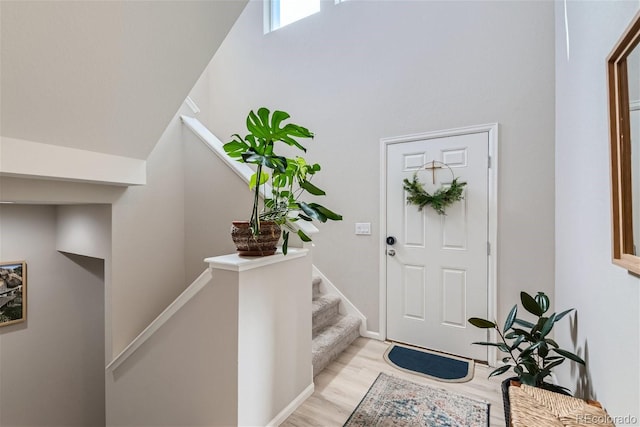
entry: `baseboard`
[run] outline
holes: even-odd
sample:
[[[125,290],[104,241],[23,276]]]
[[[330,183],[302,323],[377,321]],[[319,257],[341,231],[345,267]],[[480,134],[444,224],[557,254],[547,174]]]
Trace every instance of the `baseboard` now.
[[[384,341],[384,339],[379,332],[374,332],[366,330],[363,334],[361,330],[361,336],[364,337],[377,340],[380,341]]]
[[[313,394],[314,390],[314,384],[313,382],[301,393],[286,407],[273,419],[267,424],[267,427],[276,427],[283,423],[303,402]]]
[[[338,295],[342,300],[342,302],[340,310],[341,314],[347,314],[356,316],[361,319],[361,323],[359,333],[364,337],[375,338],[369,334],[375,334],[368,331],[367,328],[367,319],[357,308],[318,268],[313,264],[313,276],[319,276],[322,280],[321,287],[324,287],[326,293]]]

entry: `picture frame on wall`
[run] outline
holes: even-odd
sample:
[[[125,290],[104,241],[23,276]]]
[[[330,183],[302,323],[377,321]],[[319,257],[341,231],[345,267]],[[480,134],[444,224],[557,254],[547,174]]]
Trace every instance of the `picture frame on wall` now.
[[[26,320],[27,271],[25,261],[17,261],[15,262],[0,262],[0,327],[15,324]]]

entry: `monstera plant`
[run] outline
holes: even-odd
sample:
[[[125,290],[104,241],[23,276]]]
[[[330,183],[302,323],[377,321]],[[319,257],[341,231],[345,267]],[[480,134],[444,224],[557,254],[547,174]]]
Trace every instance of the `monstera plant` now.
[[[474,342],[473,344],[495,347],[506,355],[501,361],[505,364],[492,371],[489,376],[499,375],[511,369],[515,372],[520,382],[532,386],[541,387],[554,391],[567,392],[567,388],[549,383],[545,379],[552,374],[552,369],[561,364],[568,359],[584,365],[584,360],[575,354],[563,349],[559,345],[550,335],[553,325],[575,309],[569,309],[562,312],[547,315],[550,305],[550,300],[546,294],[540,292],[534,297],[525,292],[521,292],[520,297],[523,308],[538,319],[532,322],[518,318],[518,305],[513,305],[502,328],[495,322],[479,318],[471,318],[467,321],[478,328],[494,329],[500,338],[499,342]]]
[[[269,109],[262,107],[255,112],[250,110],[246,120],[248,133],[244,136],[237,134],[232,135],[232,140],[223,146],[228,156],[238,162],[256,165],[256,171],[251,177],[249,186],[253,193],[253,204],[249,221],[234,221],[232,236],[241,255],[258,256],[274,254],[281,234],[283,241],[283,253],[287,252],[290,231],[295,231],[294,223],[300,220],[309,221],[317,220],[321,222],[342,220],[342,216],[316,202],[302,200],[308,197],[325,196],[324,190],[311,183],[312,178],[322,169],[318,163],[310,164],[301,156],[288,158],[277,153],[276,149],[282,144],[307,152],[299,139],[313,139],[314,134],[305,127],[292,123],[284,123],[291,117],[287,112],[277,110],[271,113]],[[299,228],[297,233],[301,240],[308,242],[312,239]],[[265,197],[261,204],[260,195],[261,185],[264,190]],[[267,243],[261,241],[265,235]]]

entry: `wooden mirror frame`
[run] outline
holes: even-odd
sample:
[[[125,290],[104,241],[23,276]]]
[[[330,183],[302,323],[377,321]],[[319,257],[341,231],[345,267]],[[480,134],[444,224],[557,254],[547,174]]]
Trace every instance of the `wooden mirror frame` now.
[[[632,188],[631,139],[629,99],[627,64],[627,57],[640,42],[640,13],[637,13],[607,59],[608,73],[611,161],[611,171],[613,243],[613,249],[612,253],[613,263],[622,266],[632,273],[640,276],[640,257],[635,254],[633,236]]]

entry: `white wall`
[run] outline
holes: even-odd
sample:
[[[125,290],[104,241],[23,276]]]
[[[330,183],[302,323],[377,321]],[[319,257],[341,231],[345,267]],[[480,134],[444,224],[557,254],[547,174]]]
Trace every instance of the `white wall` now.
[[[567,58],[563,8],[561,2],[556,3],[556,282],[557,309],[575,307],[578,315],[572,321],[559,323],[556,335],[559,342],[574,347],[588,362],[586,375],[567,364],[558,369],[560,383],[574,388],[578,394],[600,400],[612,415],[640,417],[640,310],[640,280],[612,263],[611,208],[606,59],[614,45],[638,9],[638,1],[567,2],[571,57]]]
[[[56,212],[57,227],[56,240],[56,247],[59,251],[102,259],[110,261],[111,255],[111,207],[107,205],[64,205],[57,207]]]
[[[264,36],[262,2],[254,1],[248,5],[209,65],[211,110],[205,120],[214,133],[224,141],[234,132],[244,133],[246,112],[264,105],[290,112],[294,121],[316,131],[316,139],[309,144],[308,158],[322,164],[324,170],[316,177],[318,185],[327,191],[326,205],[344,215],[344,222],[320,225],[321,232],[315,240],[314,262],[367,317],[371,330],[379,330],[379,244],[383,238],[379,215],[379,139],[385,137],[494,122],[500,122],[499,235],[499,318],[504,316],[522,289],[534,292],[541,289],[553,296],[554,270],[554,35],[552,2],[350,1],[335,5],[333,1],[323,1],[321,12]],[[372,237],[354,236],[354,222],[372,222]]]
[[[245,0],[223,1],[170,1],[55,1],[4,1],[0,3],[1,57],[2,113],[0,120],[2,135],[37,142],[143,159],[147,158],[174,112],[206,65],[245,5]]]
[[[0,328],[0,423],[3,427],[36,426],[48,427],[54,426],[100,427],[105,423],[104,364],[104,263],[97,259],[72,255],[66,256],[56,251],[56,210],[55,206],[19,205],[0,205],[0,259],[4,261],[26,260],[27,264],[27,322]]]
[[[239,272],[231,276],[233,281],[225,280],[227,271],[213,270],[214,280],[224,286],[237,287],[239,292],[238,325],[238,425],[243,426],[256,426],[273,425],[274,419],[305,392],[313,389],[312,360],[312,344],[311,303],[312,299],[311,274],[312,268],[311,257],[307,254],[294,259],[293,249],[290,255],[281,257],[278,263]]]
[[[252,203],[252,194],[247,184],[234,174],[191,130],[183,128],[183,147],[185,170],[184,194],[185,222],[185,249],[184,256],[187,281],[190,282],[200,275],[206,266],[203,260],[208,257],[232,253],[236,251],[230,235],[231,221],[249,219]]]
[[[238,314],[238,286],[215,286],[221,282],[217,281],[207,285],[184,306],[128,359],[111,373],[107,372],[107,426],[228,426],[237,425],[238,388],[237,384]]]
[[[112,356],[116,355],[139,334],[188,284],[185,278],[184,253],[184,185],[181,134],[182,127],[179,118],[175,115],[147,160],[147,186],[129,187],[112,205],[112,250],[113,256],[111,293],[108,298],[111,331],[106,342]]]

